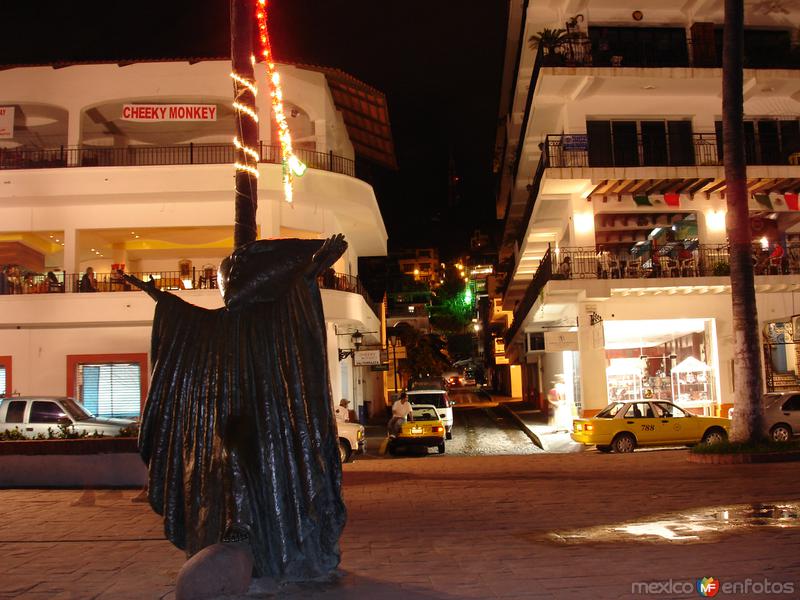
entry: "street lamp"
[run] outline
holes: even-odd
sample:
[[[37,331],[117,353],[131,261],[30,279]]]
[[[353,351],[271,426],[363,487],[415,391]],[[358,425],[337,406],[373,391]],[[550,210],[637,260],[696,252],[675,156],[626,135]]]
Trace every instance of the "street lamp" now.
[[[358,351],[363,341],[363,334],[356,330],[351,336],[351,342],[355,349],[347,350],[343,350],[339,349],[339,361],[343,360],[349,356],[352,356],[355,351]]]
[[[399,336],[399,333],[396,329],[395,331],[394,326],[387,331],[387,336],[391,343],[393,351],[393,362],[394,384],[394,389],[396,394],[398,387],[397,363],[396,352],[396,347]]]

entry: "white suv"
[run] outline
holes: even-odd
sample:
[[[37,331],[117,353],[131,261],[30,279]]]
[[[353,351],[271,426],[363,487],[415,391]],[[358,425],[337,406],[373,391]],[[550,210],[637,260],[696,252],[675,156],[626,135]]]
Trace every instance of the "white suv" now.
[[[59,397],[11,397],[0,400],[0,431],[18,429],[25,437],[47,436],[49,432],[58,432],[59,426],[67,426],[77,432],[84,432],[90,435],[117,436],[124,429],[131,428],[136,422],[132,419],[110,418],[95,417],[80,404],[71,398]]]
[[[413,389],[405,392],[408,398],[409,403],[413,405],[432,405],[436,407],[439,416],[445,426],[446,434],[446,439],[452,439],[452,429],[454,421],[453,408],[454,402],[450,400],[447,391],[440,389]]]
[[[336,419],[336,423],[338,432],[338,443],[341,462],[344,463],[350,461],[354,453],[363,453],[365,449],[365,428],[359,424]]]

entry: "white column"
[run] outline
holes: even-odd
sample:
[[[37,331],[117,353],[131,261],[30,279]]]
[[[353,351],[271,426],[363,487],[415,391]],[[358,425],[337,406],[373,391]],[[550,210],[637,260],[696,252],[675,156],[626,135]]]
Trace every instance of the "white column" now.
[[[316,152],[328,152],[327,141],[326,119],[317,119],[313,121],[314,125]]]
[[[718,244],[722,245],[727,243],[726,226],[726,204],[724,199],[714,195],[709,201],[705,203],[704,208],[697,214],[698,232],[698,238],[700,243],[706,245],[714,245]]]
[[[80,124],[82,111],[78,108],[74,108],[69,111],[68,115],[67,144],[68,147],[75,148],[81,144],[81,135]],[[68,162],[69,166],[75,166],[79,164],[79,154],[77,151],[73,151],[68,154]]]
[[[595,325],[591,325],[590,314],[584,309],[579,316],[579,324],[578,328],[581,396],[583,415],[590,416],[595,414],[607,405],[606,357],[601,335],[603,325],[601,321]]]
[[[63,234],[64,236],[63,240],[64,244],[63,251],[63,264],[62,268],[69,274],[75,274],[79,273],[79,258],[78,249],[77,230],[70,228],[64,230]]]
[[[594,213],[593,203],[580,196],[573,196],[570,201],[570,218],[569,222],[570,246],[595,248],[595,236]]]

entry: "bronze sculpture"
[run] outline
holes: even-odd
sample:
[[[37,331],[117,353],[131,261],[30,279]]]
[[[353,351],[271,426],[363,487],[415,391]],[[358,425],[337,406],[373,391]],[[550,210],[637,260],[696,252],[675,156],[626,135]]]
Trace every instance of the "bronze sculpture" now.
[[[254,556],[254,575],[282,582],[314,579],[328,575],[339,565],[339,538],[347,517],[341,495],[341,474],[327,365],[325,326],[317,278],[343,254],[347,246],[341,234],[325,240],[257,240],[237,248],[222,264],[220,286],[226,307],[212,311],[192,305],[174,295],[128,275],[127,280],[145,290],[157,303],[152,335],[153,376],[143,415],[139,441],[141,454],[149,469],[149,501],[156,512],[163,515],[166,537],[190,556],[217,542],[248,540]]]

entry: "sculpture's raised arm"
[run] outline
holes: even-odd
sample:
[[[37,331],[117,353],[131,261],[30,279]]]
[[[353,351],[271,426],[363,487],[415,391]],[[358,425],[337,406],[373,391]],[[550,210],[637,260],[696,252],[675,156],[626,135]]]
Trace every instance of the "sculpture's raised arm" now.
[[[343,234],[336,234],[325,240],[317,252],[313,253],[312,264],[308,270],[307,275],[317,277],[334,264],[344,253],[347,249],[348,245]]]
[[[168,293],[158,289],[155,284],[155,280],[151,275],[149,282],[145,282],[135,276],[125,273],[121,270],[117,273],[124,278],[129,283],[147,293],[152,298],[156,301]]]

